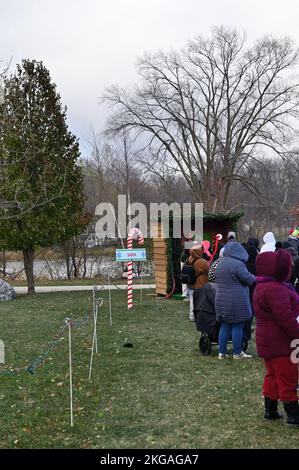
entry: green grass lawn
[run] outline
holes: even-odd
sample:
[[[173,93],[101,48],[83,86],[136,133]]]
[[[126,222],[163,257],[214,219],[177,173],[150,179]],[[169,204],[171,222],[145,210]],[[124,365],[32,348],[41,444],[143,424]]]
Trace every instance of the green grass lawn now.
[[[73,329],[74,428],[70,428],[67,335],[56,350],[52,351],[44,366],[38,369],[35,375],[25,372],[10,376],[0,375],[0,448],[246,448],[298,448],[298,430],[289,428],[284,422],[268,422],[263,419],[263,401],[261,395],[263,364],[256,356],[254,344],[250,344],[249,350],[255,355],[254,359],[241,361],[218,361],[216,346],[211,356],[203,357],[198,353],[198,334],[193,323],[188,322],[188,304],[177,300],[161,300],[143,292],[144,300],[140,304],[139,293],[135,293],[136,305],[133,311],[126,311],[126,292],[112,292],[113,326],[109,325],[107,292],[102,293],[105,300],[98,323],[99,354],[95,357],[92,381],[88,383],[88,370],[91,344],[92,324],[88,323],[80,329]],[[91,292],[41,294],[31,298],[22,295],[14,302],[0,303],[0,338],[6,343],[6,366],[16,367],[28,365],[42,352],[63,323],[65,317],[81,319],[91,306]],[[133,348],[122,347],[127,338],[133,344]]]

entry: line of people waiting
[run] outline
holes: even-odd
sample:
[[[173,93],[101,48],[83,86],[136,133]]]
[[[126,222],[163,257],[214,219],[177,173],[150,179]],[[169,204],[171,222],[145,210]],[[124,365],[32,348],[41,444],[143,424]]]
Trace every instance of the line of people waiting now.
[[[235,232],[229,232],[227,244],[220,249],[218,258],[213,263],[209,263],[209,253],[203,244],[195,244],[189,251],[187,263],[194,270],[195,278],[187,285],[190,301],[189,319],[199,324],[206,308],[213,309],[218,327],[219,360],[229,358],[227,347],[229,340],[233,339],[233,359],[245,359],[253,357],[242,350],[242,346],[246,330],[245,326],[249,324],[249,338],[251,331],[251,323],[254,313],[256,318],[256,341],[258,355],[264,359],[266,370],[263,387],[263,394],[265,398],[265,419],[279,419],[281,416],[277,409],[278,398],[284,403],[288,424],[299,425],[299,410],[297,394],[298,376],[298,364],[292,358],[291,340],[299,339],[299,232],[297,228],[291,231],[287,240],[283,242],[276,241],[272,231],[264,235],[261,250],[257,238],[251,238],[244,244],[237,243]]]

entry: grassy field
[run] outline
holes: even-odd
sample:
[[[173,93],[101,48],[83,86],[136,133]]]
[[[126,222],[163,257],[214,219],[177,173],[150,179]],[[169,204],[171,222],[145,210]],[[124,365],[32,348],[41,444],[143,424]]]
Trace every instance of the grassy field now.
[[[144,295],[143,303],[139,302],[139,294],[135,293],[136,307],[130,313],[126,309],[126,292],[115,291],[112,298],[113,312],[113,327],[109,325],[107,292],[102,293],[105,301],[98,321],[99,354],[95,357],[92,381],[88,383],[88,372],[92,327],[91,323],[73,330],[74,394],[74,428],[70,428],[68,376],[68,343],[66,337],[34,376],[25,371],[16,375],[0,375],[0,448],[9,448],[226,448],[298,448],[298,430],[288,428],[285,422],[267,422],[262,418],[263,402],[260,391],[263,375],[263,364],[256,356],[253,343],[248,348],[255,356],[251,361],[218,361],[216,347],[211,356],[203,357],[198,353],[198,334],[193,324],[188,321],[188,304],[177,300],[158,300],[152,295]],[[13,302],[1,303],[0,313],[1,339],[6,343],[6,366],[17,367],[28,365],[44,351],[67,317],[81,319],[91,306],[91,292],[41,294],[32,299],[24,296]],[[133,342],[133,348],[122,347],[126,340]]]

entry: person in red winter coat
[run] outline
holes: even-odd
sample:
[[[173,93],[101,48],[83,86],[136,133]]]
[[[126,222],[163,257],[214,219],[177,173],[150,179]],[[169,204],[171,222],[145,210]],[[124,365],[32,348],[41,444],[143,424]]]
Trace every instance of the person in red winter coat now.
[[[282,417],[277,408],[278,399],[282,401],[287,415],[287,424],[299,426],[299,410],[297,393],[298,377],[298,365],[291,360],[292,349],[291,344],[292,340],[299,339],[299,296],[291,286],[285,282],[289,278],[292,264],[290,254],[285,250],[281,249],[276,252],[266,252],[258,255],[256,260],[257,282],[253,297],[253,301],[256,318],[256,342],[258,355],[264,359],[266,370],[263,386],[263,393],[265,400],[265,419],[277,419]]]

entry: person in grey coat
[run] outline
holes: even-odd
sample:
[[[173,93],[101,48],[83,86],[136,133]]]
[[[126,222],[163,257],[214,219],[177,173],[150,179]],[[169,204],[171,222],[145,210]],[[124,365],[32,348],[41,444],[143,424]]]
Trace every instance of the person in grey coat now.
[[[248,259],[248,252],[237,242],[231,242],[226,247],[222,261],[217,268],[215,277],[216,287],[216,295],[215,302],[217,319],[221,324],[219,335],[219,359],[223,359],[227,357],[227,343],[232,336],[233,348],[233,355],[234,359],[246,358],[251,356],[246,354],[242,351],[243,333],[244,322],[251,318],[252,314],[248,287],[254,285],[256,278],[248,270],[246,266]]]

